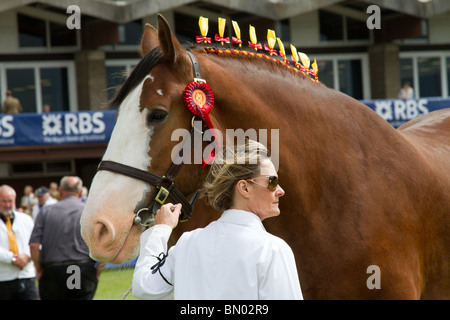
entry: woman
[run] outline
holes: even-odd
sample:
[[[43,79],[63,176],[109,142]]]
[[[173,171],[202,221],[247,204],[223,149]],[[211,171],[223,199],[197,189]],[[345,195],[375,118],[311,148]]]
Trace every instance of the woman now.
[[[224,211],[221,217],[204,228],[184,233],[167,254],[167,242],[173,229],[177,226],[181,205],[166,204],[156,213],[154,226],[144,232],[141,237],[140,252],[134,273],[132,287],[134,296],[143,299],[158,299],[169,298],[174,294],[174,299],[303,299],[293,253],[289,246],[281,239],[266,232],[262,223],[264,219],[280,215],[279,200],[284,194],[284,190],[278,185],[277,173],[265,147],[257,142],[248,139],[246,144],[233,152],[233,157],[222,157],[213,164],[206,179],[203,192],[208,204],[217,210]]]

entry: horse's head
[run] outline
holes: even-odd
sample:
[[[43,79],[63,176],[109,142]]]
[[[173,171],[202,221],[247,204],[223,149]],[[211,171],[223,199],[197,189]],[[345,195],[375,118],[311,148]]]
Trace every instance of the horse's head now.
[[[180,146],[180,141],[171,141],[172,133],[177,129],[190,129],[192,115],[185,107],[183,100],[183,92],[187,84],[193,81],[193,69],[190,57],[172,33],[166,20],[158,16],[158,30],[147,24],[140,44],[142,58],[110,104],[118,107],[117,121],[103,159],[102,163],[117,163],[153,174],[161,179],[165,175],[172,163],[172,153]],[[139,237],[144,227],[133,221],[140,209],[149,207],[159,190],[151,183],[109,170],[97,171],[91,186],[89,198],[81,220],[82,234],[90,249],[91,256],[96,260],[120,263],[136,256],[138,252]],[[206,173],[195,172],[201,167],[192,165],[189,170],[181,170],[176,179],[176,185],[181,194],[188,196],[200,187],[200,177]]]

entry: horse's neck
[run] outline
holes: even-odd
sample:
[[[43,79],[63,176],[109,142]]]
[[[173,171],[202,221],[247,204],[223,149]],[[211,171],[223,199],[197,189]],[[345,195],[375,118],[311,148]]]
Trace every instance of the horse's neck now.
[[[353,99],[314,81],[309,77],[289,70],[284,66],[275,64],[271,65],[265,61],[258,61],[258,58],[250,59],[229,58],[213,55],[207,55],[208,60],[205,67],[207,80],[211,84],[216,96],[216,102],[213,114],[224,128],[280,128],[287,126],[294,126],[301,130],[306,129],[311,125],[312,129],[323,126],[332,127],[336,125],[342,130],[351,128],[344,128],[350,124],[349,118],[345,120],[343,112],[352,117],[352,122],[366,121],[367,116],[376,122],[380,119],[360,103]],[[348,110],[351,109],[352,116]]]
[[[253,60],[237,61],[237,58],[223,58],[212,54],[205,66],[205,73],[208,81],[215,92],[216,103],[213,109],[213,115],[220,129],[279,129],[280,157],[299,154],[317,161],[328,158],[345,161],[345,154],[335,146],[352,149],[354,153],[361,148],[367,148],[368,152],[377,152],[374,150],[385,148],[388,140],[400,139],[398,134],[388,123],[367,107],[352,98],[318,83],[313,82],[310,78],[290,71],[286,67],[279,65],[270,66],[266,63]]]

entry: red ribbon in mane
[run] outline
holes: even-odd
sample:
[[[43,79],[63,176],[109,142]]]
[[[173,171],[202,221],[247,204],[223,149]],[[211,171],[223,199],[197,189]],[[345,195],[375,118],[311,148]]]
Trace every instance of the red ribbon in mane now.
[[[289,62],[287,58],[282,52],[280,49],[279,53],[282,58],[283,58],[283,62],[287,64],[289,64]]]
[[[196,42],[199,43],[203,41],[206,43],[212,44],[211,43],[211,39],[210,37],[196,36]]]
[[[264,48],[267,52],[268,50],[270,55],[271,54],[278,55],[276,50],[275,49],[271,49],[268,45],[264,45]]]
[[[228,44],[230,43],[229,37],[221,37],[217,34],[216,33],[215,38],[214,40],[222,43],[223,44],[224,42]]]
[[[262,50],[262,46],[261,43],[258,43],[254,44],[249,41],[248,44],[249,42],[249,47],[253,47],[253,48]]]
[[[242,44],[242,40],[239,39],[235,37],[232,37],[232,42],[233,44],[237,44],[241,45]]]

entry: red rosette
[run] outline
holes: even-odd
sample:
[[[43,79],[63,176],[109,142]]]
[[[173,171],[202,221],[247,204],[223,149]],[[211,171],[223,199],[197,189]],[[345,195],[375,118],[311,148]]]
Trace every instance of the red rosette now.
[[[202,83],[196,82],[190,82],[186,87],[183,95],[185,104],[188,110],[195,115],[201,118],[210,128],[210,124],[207,123],[209,118],[208,115],[213,106],[214,102],[214,95],[212,90],[210,86],[202,81]]]
[[[214,96],[213,92],[211,88],[207,83],[203,82],[190,82],[186,87],[184,91],[183,97],[186,108],[192,113],[200,118],[212,132],[215,140],[217,143],[217,138],[215,132],[215,130],[209,117],[209,113],[213,107],[214,101]],[[207,158],[208,159],[203,159],[203,167],[208,164],[214,159],[215,155],[215,151],[212,147]],[[220,147],[216,144],[217,151],[218,149]]]

